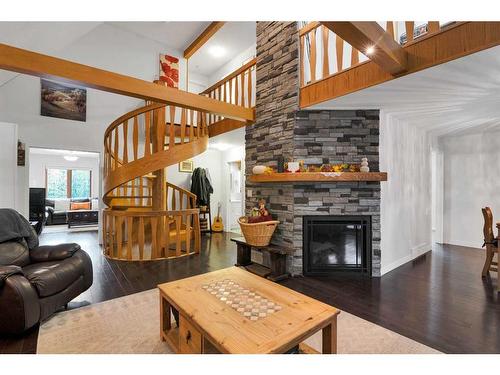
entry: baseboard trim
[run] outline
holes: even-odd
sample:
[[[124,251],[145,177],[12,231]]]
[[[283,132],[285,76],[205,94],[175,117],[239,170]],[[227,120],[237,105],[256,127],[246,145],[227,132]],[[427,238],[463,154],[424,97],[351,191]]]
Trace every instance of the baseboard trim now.
[[[391,263],[387,265],[381,265],[381,276],[399,267],[432,250],[431,244],[424,243],[414,247],[410,250],[410,254]],[[383,255],[383,250],[382,253]]]

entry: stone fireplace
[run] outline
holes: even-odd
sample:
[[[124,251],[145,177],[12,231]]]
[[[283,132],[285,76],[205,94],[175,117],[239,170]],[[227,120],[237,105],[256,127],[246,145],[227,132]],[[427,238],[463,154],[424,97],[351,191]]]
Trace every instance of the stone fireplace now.
[[[257,72],[256,123],[246,127],[246,174],[250,175],[255,164],[276,166],[278,157],[282,156],[286,160],[304,160],[306,165],[315,165],[345,163],[360,163],[362,157],[368,158],[371,171],[379,171],[379,112],[375,110],[323,110],[309,111],[299,110],[298,99],[298,43],[297,24],[293,22],[257,22]],[[364,270],[374,276],[380,276],[380,182],[280,183],[253,183],[247,180],[246,187],[246,204],[247,214],[260,198],[266,199],[270,211],[280,224],[273,238],[274,242],[293,249],[293,255],[288,258],[287,268],[293,274],[302,274],[304,270],[304,220],[308,217],[340,217],[351,218],[355,216],[366,219],[369,223],[371,236],[365,239],[366,251]],[[330,254],[333,260],[336,254]]]

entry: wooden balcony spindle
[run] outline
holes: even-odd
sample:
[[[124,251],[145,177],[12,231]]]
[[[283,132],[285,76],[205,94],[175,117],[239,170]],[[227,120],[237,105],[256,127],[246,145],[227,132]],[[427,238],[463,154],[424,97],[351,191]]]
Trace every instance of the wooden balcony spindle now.
[[[323,57],[323,61],[322,78],[328,77],[329,73],[329,58],[328,49],[329,33],[329,29],[324,26],[322,26],[322,33]]]

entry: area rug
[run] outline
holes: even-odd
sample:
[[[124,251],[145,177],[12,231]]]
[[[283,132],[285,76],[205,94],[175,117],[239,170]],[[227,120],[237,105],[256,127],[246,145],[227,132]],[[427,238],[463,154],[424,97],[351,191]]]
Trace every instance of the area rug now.
[[[147,291],[59,313],[40,326],[37,349],[37,353],[44,354],[84,353],[93,354],[121,353],[125,354],[172,353],[168,345],[160,340],[159,331],[159,296],[157,288]],[[338,353],[347,354],[435,354],[440,352],[417,342],[343,311],[338,317]],[[321,349],[321,334],[319,333],[307,340],[308,344],[317,350]]]

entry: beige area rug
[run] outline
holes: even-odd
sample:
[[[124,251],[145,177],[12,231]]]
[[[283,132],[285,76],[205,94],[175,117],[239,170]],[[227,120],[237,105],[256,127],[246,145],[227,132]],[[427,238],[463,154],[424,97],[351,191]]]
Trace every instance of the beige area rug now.
[[[159,331],[159,297],[157,289],[151,290],[56,314],[41,326],[38,339],[37,352],[45,354],[82,353],[92,354],[101,353],[147,354],[152,353],[172,353],[168,345],[160,340]],[[379,326],[343,311],[339,316],[338,329],[338,353],[351,354],[434,354],[440,352]],[[319,351],[321,347],[321,334],[317,333],[306,342]]]

